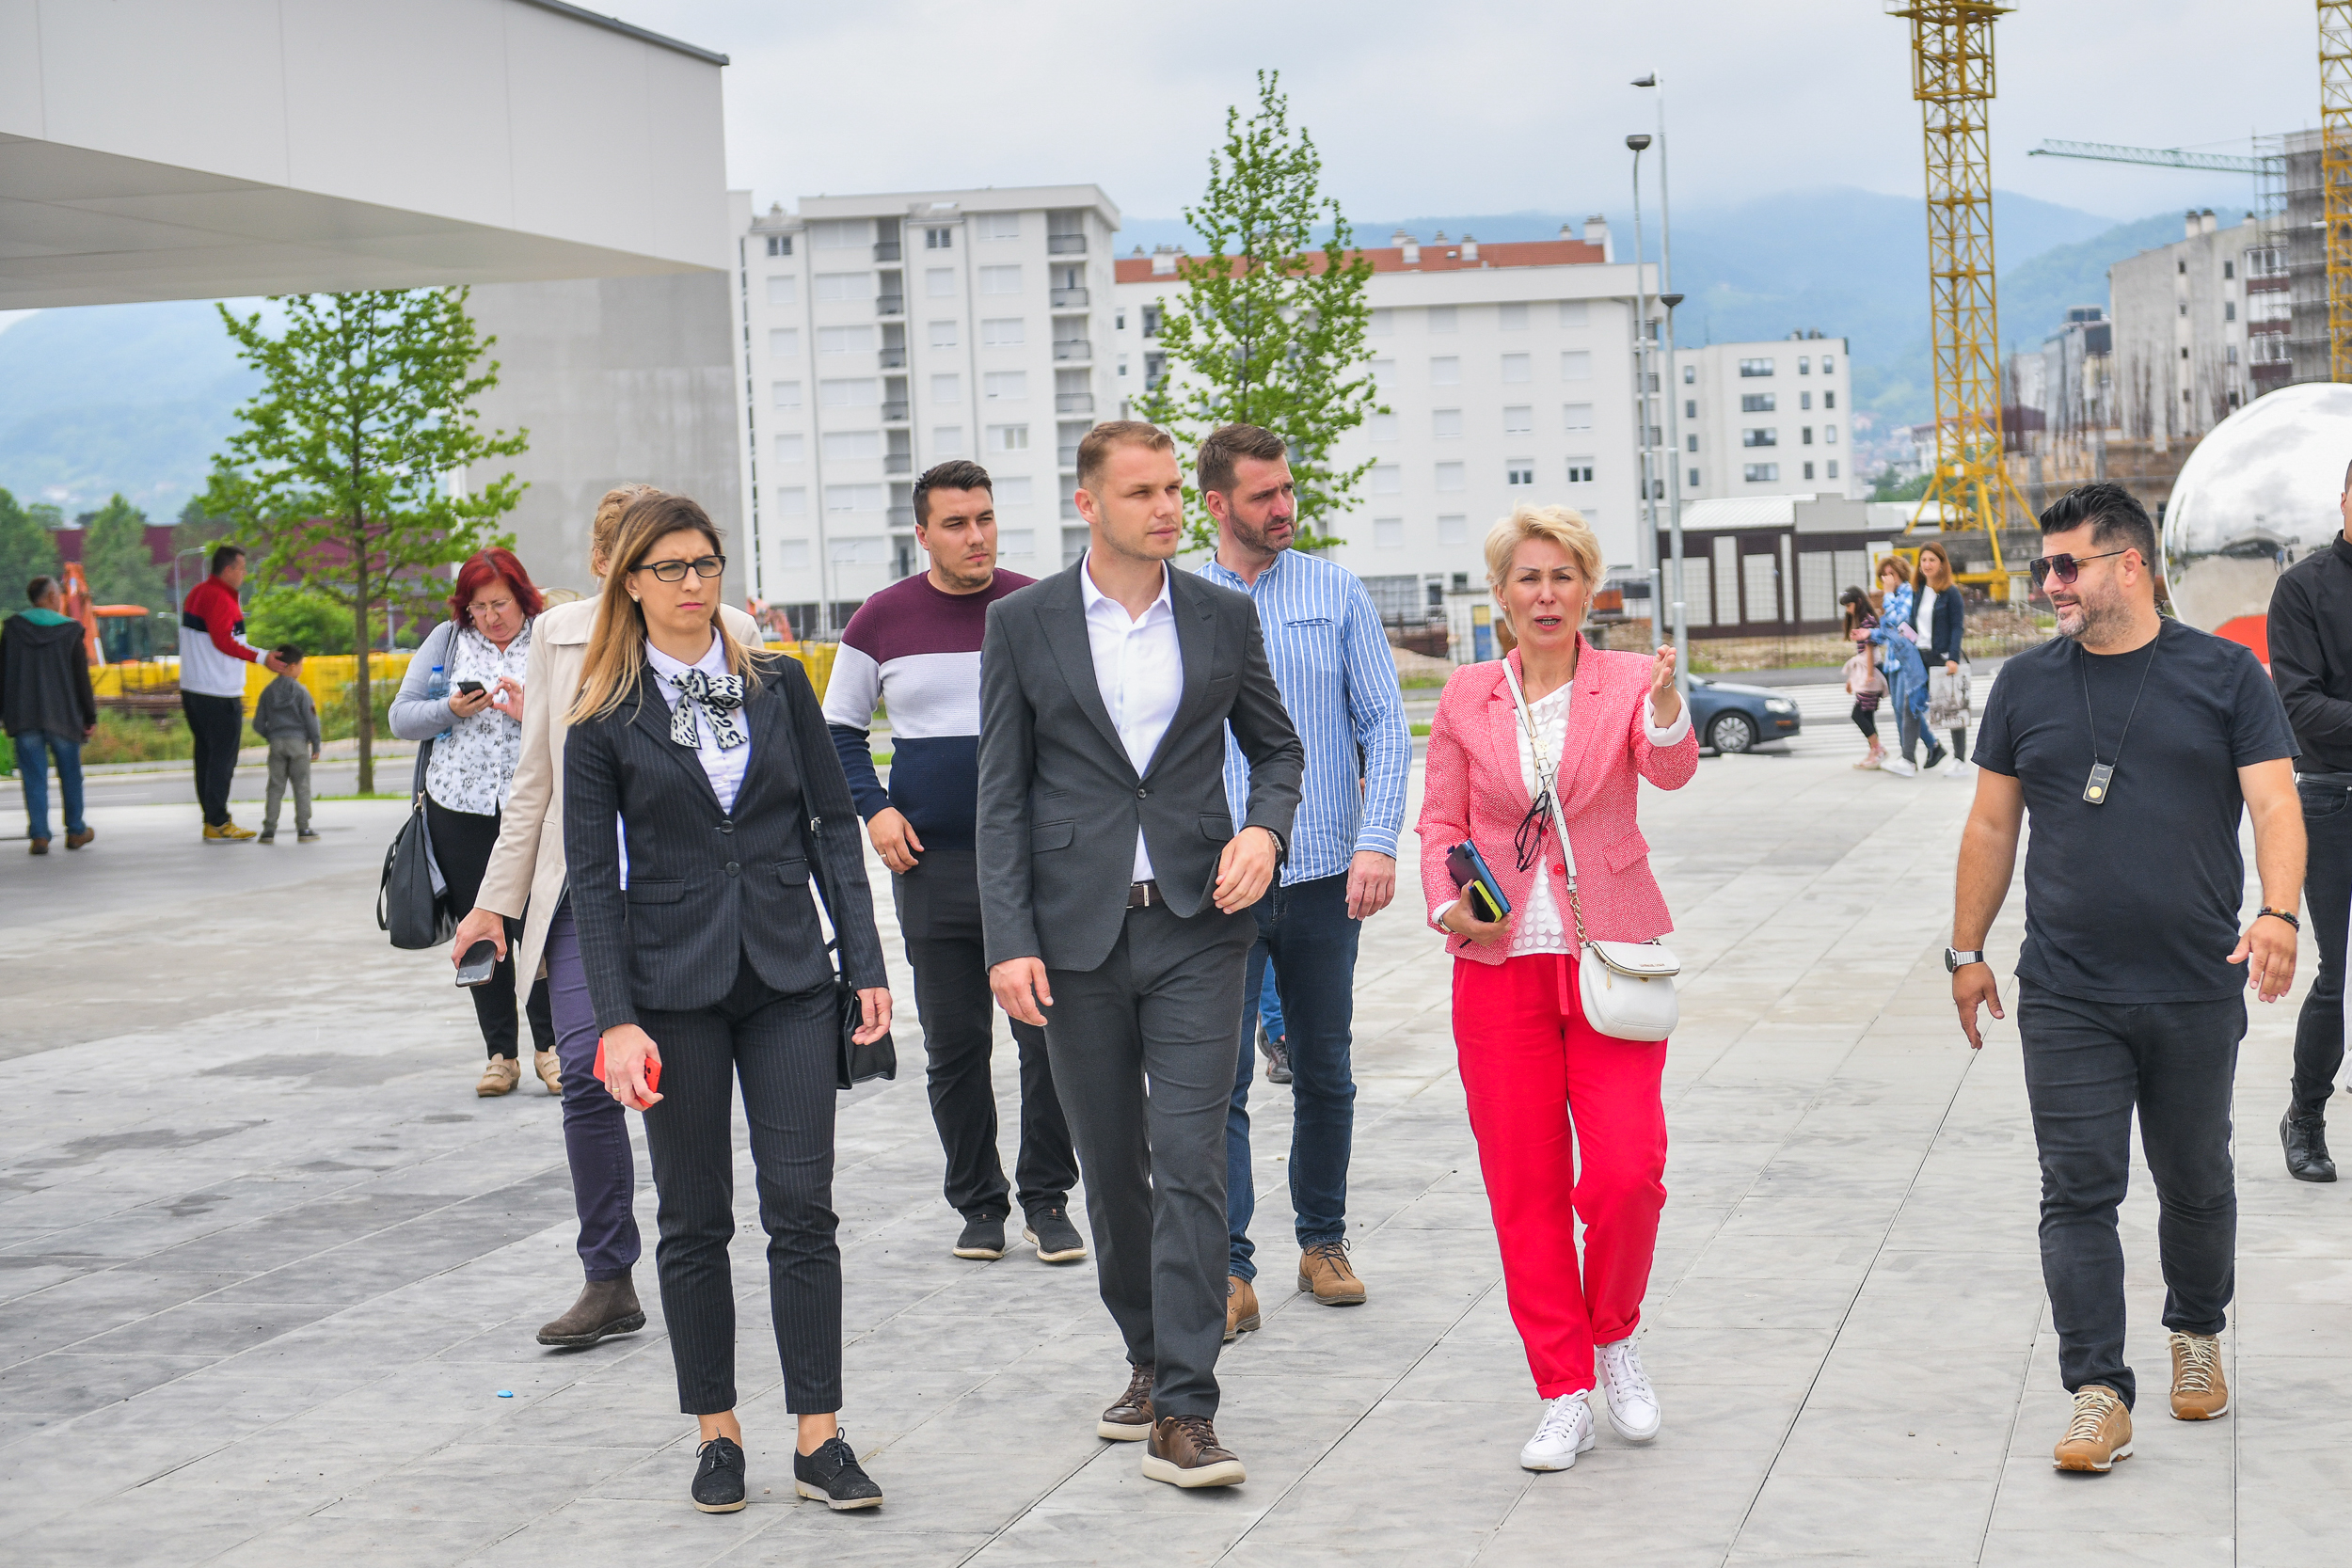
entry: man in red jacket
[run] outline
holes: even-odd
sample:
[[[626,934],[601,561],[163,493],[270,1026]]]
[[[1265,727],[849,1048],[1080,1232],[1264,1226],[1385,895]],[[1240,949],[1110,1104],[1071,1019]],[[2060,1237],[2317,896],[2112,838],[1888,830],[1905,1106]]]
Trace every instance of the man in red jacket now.
[[[235,825],[229,815],[228,800],[244,725],[245,663],[262,663],[275,673],[285,671],[278,657],[244,641],[244,614],[238,593],[246,575],[245,550],[233,545],[221,545],[212,553],[210,576],[188,594],[181,611],[180,676],[183,710],[194,742],[194,769],[197,793],[203,811],[203,839],[208,845],[251,841],[255,833]]]

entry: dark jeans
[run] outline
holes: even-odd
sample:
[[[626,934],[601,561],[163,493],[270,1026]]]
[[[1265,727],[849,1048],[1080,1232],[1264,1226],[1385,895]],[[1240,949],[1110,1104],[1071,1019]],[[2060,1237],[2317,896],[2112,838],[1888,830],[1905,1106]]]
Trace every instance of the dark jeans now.
[[[727,1252],[735,1229],[732,1108],[739,1081],[767,1248],[771,1317],[791,1415],[834,1412],[841,1406],[842,1293],[836,1215],[833,1208],[837,1022],[832,985],[798,993],[775,992],[745,961],[729,994],[714,1006],[678,1013],[644,1009],[639,1022],[661,1053],[660,1100],[644,1117],[658,1199],[658,1273],[683,1412],[713,1415],[735,1408],[736,1304]]]
[[[1346,873],[1272,889],[1252,910],[1259,935],[1248,955],[1234,1080],[1227,1117],[1227,1199],[1230,1274],[1247,1280],[1255,1279],[1254,1244],[1248,1234],[1255,1205],[1247,1100],[1255,1066],[1255,1002],[1265,966],[1271,959],[1281,999],[1293,1074],[1294,1128],[1288,1166],[1296,1240],[1302,1248],[1343,1237],[1353,1125],[1352,1032],[1353,976],[1361,924],[1346,915]]]
[[[28,822],[28,838],[44,841],[50,837],[48,804],[48,776],[50,762],[54,758],[60,787],[64,826],[69,835],[86,831],[83,772],[80,761],[80,737],[60,736],[39,730],[27,730],[13,736]]]
[[[930,1109],[946,1157],[945,1196],[966,1220],[1008,1218],[1009,1187],[997,1148],[998,1126],[992,1069],[993,1006],[984,952],[975,850],[933,848],[923,853],[913,870],[894,879],[894,896],[914,980],[915,999],[924,1033]],[[1009,1025],[1020,1055],[1021,1131],[1016,1167],[1023,1213],[1064,1205],[1078,1175],[1072,1138],[1054,1083],[1043,1029],[1015,1021]]]
[[[593,1072],[599,1035],[580,958],[574,918],[567,898],[552,919],[546,941],[547,992],[555,1030],[563,1084],[563,1126],[580,1227],[578,1248],[586,1280],[605,1280],[627,1276],[641,1257],[641,1238],[633,1212],[635,1167],[625,1109]]]
[[[1130,1364],[1155,1366],[1153,1403],[1157,1416],[1215,1416],[1220,1394],[1215,1372],[1225,1323],[1225,1112],[1230,1093],[1234,1022],[1240,1011],[1251,922],[1213,909],[1183,920],[1159,904],[1126,911],[1120,937],[1094,971],[1047,970],[1053,997],[1046,1030],[1057,1089],[1080,1152],[1100,1293],[1121,1334]]]
[[[192,736],[194,782],[205,823],[215,828],[230,822],[228,801],[244,726],[242,699],[182,691],[183,712]]]
[[[2096,1002],[2062,996],[2020,978],[2017,1017],[2042,1181],[2040,1241],[2063,1385],[2070,1393],[2090,1384],[2106,1385],[2130,1405],[2137,1394],[2133,1371],[2125,1362],[2124,1263],[2116,1217],[2128,1185],[2132,1119],[2137,1108],[2143,1149],[2159,1196],[2159,1259],[2168,1289],[2162,1321],[2172,1331],[2219,1334],[2233,1292],[2236,1207],[2231,1149],[2233,1075],[2247,1017],[2242,999],[2143,1005]]]
[[[471,911],[499,834],[501,816],[452,811],[426,796],[426,820],[435,862],[446,882],[450,912],[459,921]],[[515,1001],[516,986],[512,944],[517,923],[509,921],[509,953],[497,963],[490,980],[470,991],[488,1056],[518,1057],[518,1043]],[[536,1051],[555,1050],[556,1037],[549,1009],[548,982],[535,981],[527,994],[525,1007]]]
[[[2291,1097],[2298,1110],[2318,1111],[2329,1097],[2344,1054],[2344,1000],[2348,915],[2352,915],[2352,789],[2304,782],[2298,785],[2308,845],[2303,895],[2318,954],[2316,974],[2297,1020]]]

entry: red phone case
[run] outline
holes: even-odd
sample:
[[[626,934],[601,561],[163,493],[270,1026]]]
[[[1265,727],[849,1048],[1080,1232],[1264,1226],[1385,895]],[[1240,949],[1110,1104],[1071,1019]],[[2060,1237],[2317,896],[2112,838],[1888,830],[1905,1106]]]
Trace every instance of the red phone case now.
[[[658,1093],[660,1071],[660,1060],[657,1057],[649,1060],[645,1065],[644,1078],[647,1090],[651,1093]],[[593,1069],[594,1076],[601,1082],[607,1082],[604,1044],[600,1037],[597,1046]]]

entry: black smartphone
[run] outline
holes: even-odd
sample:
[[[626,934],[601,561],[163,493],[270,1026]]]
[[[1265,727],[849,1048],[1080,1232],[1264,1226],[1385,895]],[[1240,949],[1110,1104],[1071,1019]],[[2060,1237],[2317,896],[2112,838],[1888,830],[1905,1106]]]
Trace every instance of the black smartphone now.
[[[470,694],[481,693],[485,689],[484,683],[477,680],[460,680],[454,684],[454,689],[460,693]]]
[[[473,943],[456,969],[455,983],[460,988],[477,987],[488,983],[493,975],[498,959],[496,944],[487,938]]]
[[[1456,886],[1464,888],[1470,900],[1472,914],[1484,922],[1491,923],[1508,916],[1512,907],[1475,845],[1466,840],[1448,850],[1447,868]]]

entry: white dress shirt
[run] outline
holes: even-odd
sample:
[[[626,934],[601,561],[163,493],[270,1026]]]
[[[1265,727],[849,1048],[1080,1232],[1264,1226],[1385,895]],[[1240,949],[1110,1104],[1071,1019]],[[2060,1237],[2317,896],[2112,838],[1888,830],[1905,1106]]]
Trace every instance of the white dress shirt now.
[[[1079,576],[1091,654],[1099,692],[1138,777],[1147,769],[1181,701],[1184,673],[1167,567],[1157,597],[1139,617],[1131,618],[1122,605],[1102,593],[1093,580],[1089,563],[1082,561]],[[1133,867],[1134,881],[1152,880],[1153,873],[1142,830],[1138,827]]]
[[[730,814],[748,768],[752,747],[749,743],[723,751],[711,724],[697,719],[698,759],[723,811]],[[656,689],[660,691],[673,713],[684,696],[675,681],[690,668],[701,670],[709,676],[728,674],[723,643],[715,632],[706,655],[690,666],[665,654],[647,641],[645,651]],[[625,822],[616,814],[616,829],[620,842],[620,885],[625,889],[628,882],[628,862]]]

